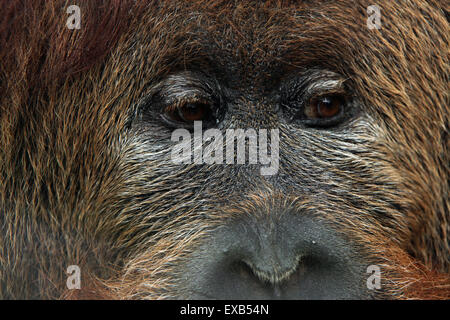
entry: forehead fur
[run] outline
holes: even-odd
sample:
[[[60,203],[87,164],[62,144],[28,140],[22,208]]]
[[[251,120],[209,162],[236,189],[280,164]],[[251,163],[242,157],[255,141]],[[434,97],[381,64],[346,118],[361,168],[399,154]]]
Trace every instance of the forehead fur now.
[[[18,66],[25,69],[17,75],[30,85],[38,86],[60,80],[87,70],[96,64],[102,63],[133,72],[139,67],[139,76],[146,81],[183,69],[198,69],[217,74],[229,83],[243,82],[252,85],[311,67],[320,67],[334,71],[352,79],[363,97],[370,96],[373,105],[383,105],[390,99],[408,104],[419,104],[413,100],[418,89],[444,93],[442,85],[447,70],[439,70],[446,65],[442,52],[448,52],[448,26],[438,2],[396,4],[391,1],[380,2],[382,29],[370,30],[366,26],[370,1],[252,1],[248,2],[232,1],[170,1],[159,3],[151,1],[113,1],[101,6],[99,1],[85,1],[80,4],[83,24],[81,30],[70,30],[65,26],[67,4],[63,2],[31,2],[7,1],[1,34],[2,75],[11,74]],[[423,79],[422,65],[429,66],[434,76],[430,79]],[[122,59],[119,64],[108,63],[105,58],[111,53]],[[422,15],[417,17],[417,6],[421,7]],[[420,51],[410,48],[421,47]]]

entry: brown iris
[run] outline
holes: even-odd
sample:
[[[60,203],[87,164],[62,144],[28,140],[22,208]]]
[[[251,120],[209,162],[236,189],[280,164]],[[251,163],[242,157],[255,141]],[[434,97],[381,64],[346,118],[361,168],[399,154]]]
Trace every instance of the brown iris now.
[[[210,115],[210,108],[208,104],[203,102],[189,102],[184,104],[176,105],[172,105],[166,108],[165,111],[166,116],[172,121],[190,123],[195,121],[199,121],[206,120]]]
[[[305,109],[305,114],[308,118],[313,119],[323,119],[332,118],[340,114],[344,104],[344,99],[340,96],[324,96],[312,99]]]

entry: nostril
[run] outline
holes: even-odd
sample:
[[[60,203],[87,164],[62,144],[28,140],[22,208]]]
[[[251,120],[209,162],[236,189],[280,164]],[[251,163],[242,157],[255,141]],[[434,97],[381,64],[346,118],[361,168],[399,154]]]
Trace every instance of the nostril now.
[[[268,262],[260,263],[255,263],[250,260],[242,260],[235,263],[232,268],[235,273],[239,275],[243,279],[258,282],[262,284],[266,284],[274,287],[289,279],[298,269],[300,264],[301,256],[299,255],[288,264],[272,263]]]
[[[300,255],[288,263],[281,264],[257,259],[250,260],[248,259],[236,260],[229,265],[229,279],[234,279],[234,288],[237,290],[248,290],[252,295],[262,297],[273,299],[280,299],[289,297],[289,292],[298,288],[302,280],[303,275],[307,267],[303,261],[307,262],[309,259]]]
[[[247,263],[243,261],[236,261],[232,266],[232,271],[236,273],[241,279],[251,281],[259,281],[259,280],[258,276],[254,273],[253,269]]]
[[[195,251],[186,268],[182,269],[183,280],[188,290],[199,292],[199,297],[208,296],[226,299],[329,299],[358,297],[367,295],[364,262],[358,252],[344,239],[332,229],[327,228],[321,221],[300,215],[285,215],[281,221],[262,229],[261,225],[252,229],[254,224],[249,226],[249,222],[237,221],[211,235],[211,241],[206,242]]]

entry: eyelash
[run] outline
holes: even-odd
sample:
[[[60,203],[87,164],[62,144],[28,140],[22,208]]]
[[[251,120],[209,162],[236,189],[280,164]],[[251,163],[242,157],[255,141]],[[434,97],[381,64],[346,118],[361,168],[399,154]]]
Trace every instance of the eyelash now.
[[[165,107],[162,112],[164,118],[170,122],[190,124],[190,122],[197,121],[210,121],[212,117],[211,103],[206,100],[192,99],[182,100],[170,105]]]

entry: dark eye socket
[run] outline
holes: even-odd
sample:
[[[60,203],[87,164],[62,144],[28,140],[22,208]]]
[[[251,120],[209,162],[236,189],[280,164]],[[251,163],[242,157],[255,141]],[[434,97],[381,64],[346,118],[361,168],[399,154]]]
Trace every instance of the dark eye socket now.
[[[212,113],[211,108],[209,103],[205,101],[188,101],[186,102],[182,102],[170,105],[164,108],[163,113],[163,117],[167,120],[171,122],[187,124],[193,124],[194,121],[210,121],[212,117]]]

